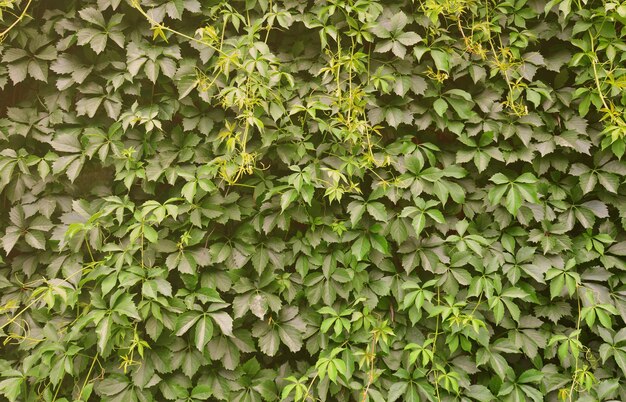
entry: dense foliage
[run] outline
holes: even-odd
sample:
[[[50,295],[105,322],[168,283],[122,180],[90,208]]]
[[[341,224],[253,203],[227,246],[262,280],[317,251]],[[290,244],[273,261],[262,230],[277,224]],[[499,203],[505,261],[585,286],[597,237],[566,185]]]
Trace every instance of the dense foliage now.
[[[626,165],[623,161],[626,127],[626,4],[616,0],[404,0],[202,0],[0,0],[0,239],[0,393],[10,401],[315,401],[626,401]]]

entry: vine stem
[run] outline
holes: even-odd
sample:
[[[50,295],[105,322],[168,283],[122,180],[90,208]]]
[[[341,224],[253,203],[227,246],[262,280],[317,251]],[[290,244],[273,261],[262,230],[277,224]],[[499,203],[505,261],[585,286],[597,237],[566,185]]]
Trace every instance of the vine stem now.
[[[581,321],[581,307],[580,296],[578,290],[579,290],[579,286],[577,283],[576,287],[577,303],[578,309],[578,313],[576,331],[577,331],[576,340],[578,341],[579,337],[579,333]],[[578,359],[576,356],[574,372],[574,377],[570,388],[569,397],[569,402],[573,402],[573,394],[576,383],[576,374],[578,370]]]
[[[32,2],[32,0],[28,0],[28,2],[16,20],[8,27],[4,30],[5,31],[0,32],[0,42],[4,36],[12,29],[26,16],[26,12],[27,12]]]
[[[480,304],[481,304],[482,300],[483,293],[482,291],[479,295],[478,301],[477,301],[475,306],[470,314],[472,316],[473,316],[477,309]]]
[[[372,355],[370,359],[370,369],[368,377],[368,382],[363,392],[362,401],[362,402],[366,402],[369,389],[374,379],[374,364],[377,338],[374,334],[372,341]]]
[[[273,23],[271,23],[268,21],[266,28],[266,33],[264,41],[267,44],[269,38],[270,32],[272,28]],[[269,4],[268,9],[271,14],[273,7],[272,0],[269,0]]]
[[[93,264],[95,261],[91,248],[89,244],[89,239],[85,239],[85,244],[86,244],[89,255],[92,261]]]
[[[52,402],[54,402],[56,401],[61,388],[63,381],[64,376],[65,378],[65,373],[64,373],[60,380],[55,392]]]
[[[144,231],[145,221],[142,221],[142,225],[141,240],[140,248],[141,268],[144,269],[145,269],[144,260]]]
[[[99,356],[99,353],[96,353],[93,358],[88,372],[78,395],[78,397],[82,399],[82,396],[83,392],[87,385],[92,372],[96,362]]]
[[[593,55],[593,57],[590,57],[594,74],[594,79],[599,96],[603,105],[608,112],[610,112],[610,109],[607,103],[602,91],[600,82],[597,69],[597,63],[596,61],[597,57],[595,52],[594,39],[593,35],[589,31],[591,52]],[[612,122],[613,120],[613,114],[609,114],[611,117]]]
[[[308,386],[305,394],[303,397],[303,401],[306,401],[309,397],[310,391],[312,387],[313,383],[314,383],[318,376],[318,372],[317,371],[315,375],[312,379]]]
[[[435,331],[433,340],[432,353],[433,357],[432,358],[433,367],[434,366],[434,362],[436,350],[436,344],[439,331],[439,322],[440,318],[438,314],[437,318]],[[441,401],[441,399],[438,384],[438,379],[436,373],[435,374],[435,388],[437,399],[437,401]],[[437,305],[440,305],[440,287],[437,287]]]
[[[26,311],[33,305],[35,304],[43,298],[44,294],[43,292],[40,296],[33,300],[26,306],[10,319],[4,324],[0,326],[0,330],[4,329],[6,327],[12,323],[22,314]]]

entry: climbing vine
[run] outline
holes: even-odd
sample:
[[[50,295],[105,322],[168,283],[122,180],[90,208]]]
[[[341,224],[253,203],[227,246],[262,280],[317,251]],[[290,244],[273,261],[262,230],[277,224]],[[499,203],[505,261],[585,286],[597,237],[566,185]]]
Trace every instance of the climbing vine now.
[[[0,394],[10,401],[441,401],[626,401],[626,261],[625,118],[626,2],[602,0],[419,0],[403,1],[353,0],[210,0],[0,0]]]

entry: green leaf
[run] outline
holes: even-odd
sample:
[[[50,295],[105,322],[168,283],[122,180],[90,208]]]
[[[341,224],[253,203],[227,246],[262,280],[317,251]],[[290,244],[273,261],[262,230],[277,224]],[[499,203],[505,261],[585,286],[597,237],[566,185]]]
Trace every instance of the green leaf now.
[[[97,342],[99,353],[104,354],[109,340],[111,336],[111,333],[113,321],[110,315],[106,315],[98,324],[96,328],[96,332],[98,339],[98,344]]]
[[[190,394],[192,398],[200,399],[201,400],[205,400],[209,398],[213,395],[213,392],[210,386],[208,385],[199,384],[192,389]]]
[[[436,49],[431,49],[431,55],[437,69],[445,72],[449,72],[449,55],[444,51]]]
[[[298,197],[298,193],[295,189],[291,189],[284,192],[281,196],[281,212],[283,212],[288,208],[291,203],[295,201]]]
[[[386,222],[387,220],[387,214],[385,206],[382,203],[378,202],[371,202],[367,204],[367,210],[369,214],[377,220],[382,222]]]
[[[190,330],[194,325],[198,321],[202,315],[197,312],[193,311],[188,311],[177,318],[176,327],[175,331],[177,336],[181,336]]]
[[[425,226],[426,220],[425,213],[418,213],[413,219],[412,223],[416,233],[418,235],[421,233]]]
[[[132,299],[131,295],[127,294],[120,296],[119,298],[113,307],[113,311],[117,313],[131,318],[140,319],[137,309]]]
[[[497,173],[491,177],[490,180],[491,181],[498,185],[507,184],[509,183],[509,179],[503,174],[501,173]]]
[[[435,111],[439,116],[443,117],[448,108],[448,104],[443,99],[439,98],[433,103],[433,107]]]
[[[158,240],[158,234],[155,229],[150,226],[145,225],[144,227],[143,225],[143,234],[147,240],[151,242],[152,243],[156,243]]]
[[[426,211],[426,214],[438,223],[442,223],[441,224],[445,223],[445,219],[443,215],[440,211],[432,209],[430,209]]]
[[[369,254],[371,248],[371,244],[368,237],[364,236],[359,236],[356,240],[352,245],[351,250],[353,255],[359,260],[365,259]]]
[[[46,241],[45,237],[43,233],[38,231],[30,231],[25,234],[24,238],[27,243],[31,246],[37,249],[44,250],[45,250]]]
[[[508,191],[505,202],[505,206],[512,215],[516,215],[518,211],[522,204],[522,197],[517,187],[514,186]]]
[[[213,336],[213,323],[210,317],[206,315],[202,315],[199,319],[195,325],[195,331],[194,344],[198,350],[202,352],[207,344]]]
[[[225,312],[215,312],[211,313],[211,317],[219,327],[222,333],[227,336],[233,336],[233,331],[232,333],[233,325],[233,321],[231,317]]]
[[[0,381],[0,392],[11,402],[15,402],[21,394],[22,389],[24,382],[24,377],[11,377]]]
[[[387,397],[387,401],[392,402],[393,402],[401,398],[405,393],[407,389],[408,385],[408,383],[404,382],[394,382],[389,389]]]

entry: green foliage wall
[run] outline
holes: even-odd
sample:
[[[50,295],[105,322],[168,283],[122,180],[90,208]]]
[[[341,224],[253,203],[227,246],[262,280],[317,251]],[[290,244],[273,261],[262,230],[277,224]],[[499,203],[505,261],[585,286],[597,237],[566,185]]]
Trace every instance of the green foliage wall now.
[[[449,0],[435,1],[329,0],[321,1],[275,0],[0,0],[0,256],[0,394],[10,401],[455,401],[626,401],[626,199],[624,151],[626,92],[626,4],[616,0]]]

